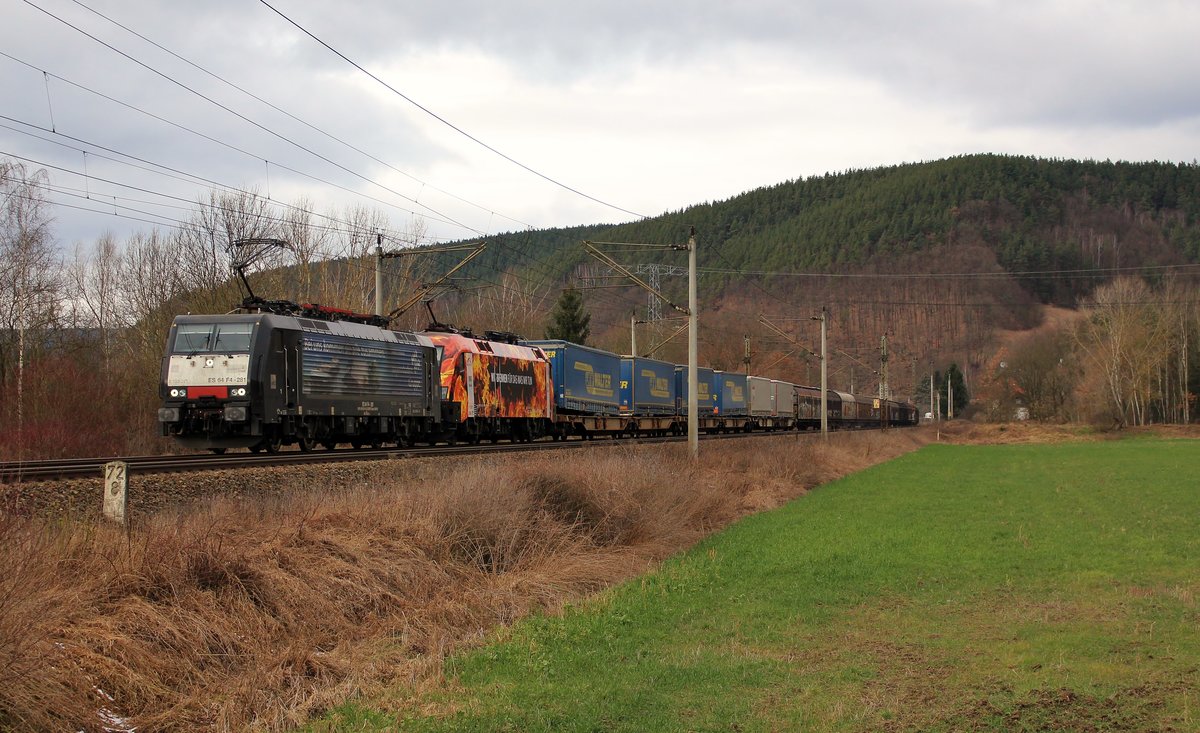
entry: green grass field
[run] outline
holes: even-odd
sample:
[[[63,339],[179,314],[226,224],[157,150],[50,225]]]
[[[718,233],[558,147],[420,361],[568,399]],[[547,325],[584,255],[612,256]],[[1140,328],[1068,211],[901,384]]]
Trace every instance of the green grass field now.
[[[337,710],[316,729],[451,731],[753,731],[784,730],[845,731],[1151,731],[1200,729],[1200,534],[1200,441],[1137,440],[1042,446],[931,447],[818,489],[778,511],[744,520],[646,576],[555,617],[534,618],[503,632],[493,643],[449,662],[446,685],[436,693],[398,692],[400,709],[420,710],[425,717],[392,717],[353,703]]]

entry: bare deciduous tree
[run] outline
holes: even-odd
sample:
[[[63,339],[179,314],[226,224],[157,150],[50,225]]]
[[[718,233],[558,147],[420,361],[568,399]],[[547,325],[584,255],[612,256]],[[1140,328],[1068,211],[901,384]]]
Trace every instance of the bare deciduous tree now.
[[[73,301],[84,314],[83,325],[96,328],[103,363],[108,366],[112,361],[116,329],[128,324],[120,304],[120,292],[122,285],[120,270],[121,259],[117,243],[111,234],[105,233],[91,249],[80,243],[76,243],[73,260],[67,269],[72,291]]]
[[[44,347],[46,340],[37,336],[57,320],[62,294],[61,268],[51,233],[51,222],[43,192],[46,175],[44,171],[29,172],[23,164],[0,160],[0,387],[15,384],[15,417],[19,433],[23,419],[25,375],[24,368],[28,346],[36,351]]]
[[[1091,365],[1100,371],[1114,422],[1120,425],[1143,425],[1150,421],[1162,393],[1155,388],[1162,363],[1169,360],[1172,350],[1173,319],[1162,318],[1161,299],[1153,295],[1144,281],[1134,278],[1121,278],[1097,289],[1087,305],[1093,312],[1081,322],[1075,333],[1077,343]]]
[[[237,284],[231,278],[230,244],[241,239],[274,237],[279,235],[278,217],[269,200],[253,192],[214,191],[202,202],[188,225],[178,235],[181,246],[179,266],[184,289],[188,294],[189,308],[198,312],[223,312],[237,301]],[[257,263],[255,270],[264,271],[276,267],[282,262],[283,254],[279,253]]]

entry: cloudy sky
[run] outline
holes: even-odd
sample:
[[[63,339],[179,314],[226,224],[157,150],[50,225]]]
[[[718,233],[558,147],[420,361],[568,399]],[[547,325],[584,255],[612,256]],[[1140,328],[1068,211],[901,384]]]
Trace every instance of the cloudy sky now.
[[[213,184],[260,191],[285,202],[304,196],[323,210],[362,204],[385,211],[395,229],[407,229],[418,216],[434,238],[449,239],[524,228],[621,221],[714,200],[797,177],[977,152],[1102,159],[1195,161],[1200,141],[1200,3],[1188,1],[838,0],[483,2],[448,0],[328,2],[269,0],[277,10],[391,86],[393,92],[312,39],[259,0],[211,0],[196,3],[113,0],[0,0],[0,154],[49,171],[52,201],[99,211],[55,207],[56,233],[64,244],[152,226],[113,213],[159,222],[187,218],[187,205]],[[170,54],[164,48],[288,112],[291,118]],[[504,159],[463,132],[525,166]]]

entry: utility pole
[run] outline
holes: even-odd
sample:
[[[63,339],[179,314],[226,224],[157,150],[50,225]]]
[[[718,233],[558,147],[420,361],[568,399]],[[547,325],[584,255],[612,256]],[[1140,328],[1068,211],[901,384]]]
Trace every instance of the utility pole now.
[[[631,311],[630,326],[631,324],[631,347],[630,354],[635,357],[637,356],[636,325],[636,311]]]
[[[827,377],[827,314],[826,307],[822,306],[820,317],[813,317],[812,320],[819,320],[821,324],[821,352],[820,356],[821,364],[821,428],[823,439],[828,442],[828,416],[827,393],[828,388]]]
[[[885,332],[881,337],[881,360],[879,396],[881,400],[889,399],[890,395],[888,371],[888,352],[887,335]]]
[[[805,352],[814,356],[820,360],[821,366],[821,425],[823,438],[828,441],[828,407],[827,393],[828,389],[827,354],[827,310],[823,305],[820,316],[813,316],[808,319],[821,322],[821,354],[815,354],[812,350],[796,341],[779,327],[760,314],[757,321],[762,324]]]
[[[691,226],[687,245],[656,245],[650,244],[584,241],[583,245],[586,252],[629,279],[676,310],[688,316],[689,343],[688,384],[688,441],[692,459],[698,459],[698,338],[697,265],[695,229]],[[687,250],[689,254],[688,272],[689,276],[689,306],[685,308],[672,302],[656,287],[647,283],[627,266],[620,263],[610,255],[600,250],[597,245],[620,245],[624,247],[642,247],[650,249]],[[653,277],[659,270],[653,269],[649,272]]]
[[[688,371],[689,394],[688,399],[688,439],[690,452],[694,460],[698,458],[698,310],[697,283],[697,249],[694,226],[689,229],[688,249],[689,253],[689,339],[688,350],[689,354]]]
[[[749,375],[751,360],[751,343],[749,334],[744,334],[744,353],[743,362],[745,369],[745,374]]]
[[[951,383],[951,375],[948,369],[947,378],[947,392],[948,396],[947,403],[947,419],[953,419],[953,395]]]
[[[931,370],[930,373],[930,416],[931,422],[936,416],[935,408],[934,406],[935,392],[932,362],[930,365]]]
[[[377,245],[375,251],[376,257],[375,280],[375,315],[383,315],[383,259],[384,261],[382,243],[383,237],[382,232],[377,232]]]

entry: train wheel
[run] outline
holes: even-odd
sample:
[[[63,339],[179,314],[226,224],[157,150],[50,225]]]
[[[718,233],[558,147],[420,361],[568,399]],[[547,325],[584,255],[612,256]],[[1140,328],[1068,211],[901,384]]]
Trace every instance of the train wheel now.
[[[213,454],[218,455],[224,455],[226,452],[226,448],[220,447],[222,448],[211,448],[210,450]]]
[[[267,452],[273,454],[278,453],[281,447],[281,440],[277,435],[264,439],[265,448]]]
[[[313,443],[306,437],[300,437],[297,441],[298,449],[302,452],[306,453],[312,451]]]

